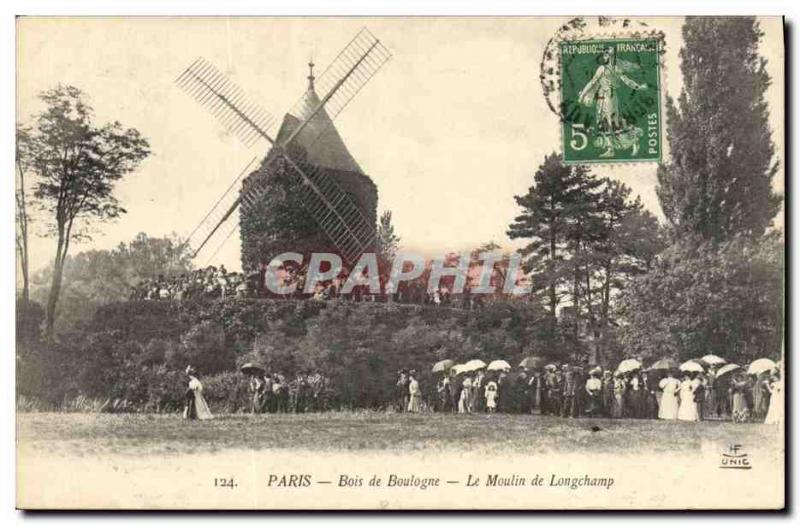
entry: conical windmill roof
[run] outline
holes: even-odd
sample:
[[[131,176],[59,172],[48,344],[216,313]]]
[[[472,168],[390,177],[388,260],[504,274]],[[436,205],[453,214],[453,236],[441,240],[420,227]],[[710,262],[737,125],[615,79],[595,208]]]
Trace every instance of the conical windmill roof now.
[[[292,142],[301,146],[307,151],[307,161],[317,166],[322,167],[359,173],[363,173],[359,166],[348,150],[328,114],[323,107],[311,120]],[[278,134],[279,141],[293,132],[300,123],[311,114],[320,103],[320,99],[315,90],[312,81],[303,97],[293,110],[285,116]]]

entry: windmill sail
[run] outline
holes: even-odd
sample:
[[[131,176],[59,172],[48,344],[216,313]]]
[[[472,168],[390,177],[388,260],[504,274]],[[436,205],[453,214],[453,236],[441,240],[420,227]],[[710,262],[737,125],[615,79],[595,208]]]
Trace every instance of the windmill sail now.
[[[213,235],[218,235],[228,237],[228,232],[233,229],[230,225],[236,226],[236,222],[227,220],[238,203],[239,197],[237,189],[244,176],[249,173],[257,158],[253,157],[235,179],[188,237],[186,241],[195,256]]]
[[[275,118],[264,110],[237,85],[229,79],[212,64],[201,57],[196,60],[175,80],[176,84],[199,103],[207,108],[225,127],[249,148],[259,139],[264,138],[270,141],[269,130],[275,123]]]
[[[275,119],[255,104],[247,95],[206,60],[198,59],[177,78],[176,83],[211,111],[227,128],[250,147],[260,137],[279,147],[278,154],[270,156],[262,169],[267,170],[272,162],[280,156],[285,158],[295,174],[303,179],[301,202],[347,261],[352,261],[372,245],[375,235],[374,226],[368,222],[359,208],[338,184],[322,170],[307,164],[302,166],[289,157],[286,148],[296,140],[308,151],[313,149],[316,142],[332,125],[333,120],[391,56],[387,49],[365,28],[345,47],[320,77],[318,85],[326,90],[323,99],[304,95],[290,112],[298,118],[298,124],[277,142],[268,133]],[[257,204],[269,187],[265,180],[252,185],[231,202],[229,207],[219,215],[208,214],[196,231],[206,231],[206,237],[202,241],[194,243],[196,255],[222,227],[240,204],[246,209]],[[311,75],[312,88],[314,79]]]

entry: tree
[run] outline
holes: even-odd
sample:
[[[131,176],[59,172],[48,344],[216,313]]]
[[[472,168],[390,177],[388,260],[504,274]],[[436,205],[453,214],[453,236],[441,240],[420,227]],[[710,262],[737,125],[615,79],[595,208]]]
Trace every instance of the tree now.
[[[77,322],[91,319],[96,309],[105,304],[129,299],[132,290],[142,281],[153,280],[161,276],[168,278],[186,273],[192,270],[191,251],[188,245],[175,236],[157,238],[140,233],[128,243],[122,243],[110,250],[89,250],[65,257],[60,302],[62,309],[56,324],[57,328],[73,325]],[[46,284],[52,281],[54,269],[52,264],[33,276],[32,296],[37,300],[46,301],[48,292]]]
[[[770,81],[765,69],[765,60],[757,54],[761,32],[754,18],[688,18],[683,28],[685,46],[680,52],[684,86],[678,101],[668,101],[667,127],[672,161],[658,169],[658,196],[670,225],[673,244],[651,263],[652,271],[635,279],[624,293],[622,343],[631,350],[652,358],[671,356],[686,360],[713,352],[739,364],[763,356],[777,357],[781,351],[783,324],[783,232],[768,230],[782,202],[772,189],[772,180],[778,168],[771,139],[765,93]]]
[[[16,171],[17,175],[16,190],[16,221],[17,227],[16,246],[19,257],[23,283],[22,298],[24,303],[29,300],[29,292],[30,282],[29,278],[28,225],[30,221],[27,208],[25,176],[29,168],[30,154],[30,129],[18,125],[16,129]]]
[[[555,321],[560,297],[563,293],[563,288],[571,276],[569,265],[565,264],[570,238],[576,235],[576,217],[572,215],[580,205],[580,189],[590,172],[584,166],[564,166],[559,155],[554,153],[546,157],[534,175],[534,183],[525,195],[515,196],[515,200],[522,210],[509,227],[507,234],[512,239],[530,239],[529,244],[518,251],[523,257],[523,269],[530,274],[536,290],[546,290],[546,304],[551,319]]]
[[[611,329],[617,325],[616,297],[637,276],[649,271],[656,257],[666,246],[666,240],[655,216],[645,209],[639,198],[631,199],[631,190],[623,183],[605,178],[597,207],[598,222],[593,237],[582,245],[584,268],[583,296],[589,328],[593,336],[593,362],[599,362],[607,357],[605,350],[616,345],[614,339],[608,340]]]
[[[377,234],[377,240],[379,257],[384,261],[392,262],[399,247],[400,237],[396,235],[394,227],[392,223],[392,212],[387,210],[380,216]]]
[[[607,338],[616,325],[616,298],[632,277],[647,271],[655,257],[664,247],[664,240],[656,218],[645,210],[640,200],[631,198],[631,190],[621,182],[595,176],[586,168],[565,166],[556,154],[547,157],[534,176],[534,184],[526,195],[515,198],[524,211],[509,228],[509,237],[530,239],[531,243],[519,251],[525,256],[524,269],[530,273],[535,288],[546,291],[544,302],[550,316],[553,338],[570,349],[576,359],[589,353],[589,362],[600,362],[604,346],[614,346],[614,337]],[[559,305],[562,297],[568,298],[568,304]]]
[[[669,356],[684,360],[712,353],[741,364],[762,357],[780,358],[783,330],[783,239],[778,231],[758,239],[743,236],[715,246],[699,237],[672,246],[660,256],[652,271],[636,279],[625,293],[624,312],[626,321],[622,331],[623,343],[632,351],[651,359]]]
[[[659,168],[657,194],[667,219],[680,235],[697,234],[716,243],[731,239],[738,234],[757,237],[763,234],[780,208],[781,198],[773,192],[771,182],[779,167],[770,134],[765,93],[771,81],[765,69],[766,60],[758,54],[758,45],[762,34],[755,19],[747,17],[689,17],[683,27],[684,46],[680,53],[683,89],[677,101],[669,99],[667,106],[667,132],[672,160]]]
[[[123,127],[118,121],[96,127],[93,120],[93,110],[87,103],[84,93],[76,87],[60,85],[39,95],[46,107],[36,116],[30,136],[30,169],[37,177],[34,193],[42,208],[52,215],[49,233],[57,239],[52,279],[46,310],[45,334],[49,338],[53,338],[53,330],[62,282],[64,265],[71,243],[87,236],[86,228],[93,220],[102,221],[114,219],[126,211],[113,195],[114,184],[133,171],[149,154],[149,144],[136,129]]]

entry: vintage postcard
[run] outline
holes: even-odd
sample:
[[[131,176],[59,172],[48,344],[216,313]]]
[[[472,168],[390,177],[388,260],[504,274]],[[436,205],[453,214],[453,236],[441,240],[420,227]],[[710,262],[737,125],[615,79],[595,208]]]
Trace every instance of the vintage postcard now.
[[[17,18],[16,125],[16,503],[21,509],[781,509],[785,507],[784,213],[784,21],[777,17],[594,17],[503,18],[27,17]]]

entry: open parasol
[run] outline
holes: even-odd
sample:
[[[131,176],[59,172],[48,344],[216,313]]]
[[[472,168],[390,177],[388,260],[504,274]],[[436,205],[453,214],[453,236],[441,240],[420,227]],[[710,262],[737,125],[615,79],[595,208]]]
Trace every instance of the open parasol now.
[[[248,362],[241,366],[240,369],[241,372],[247,375],[262,375],[266,373],[265,369],[255,364]]]
[[[455,364],[454,360],[449,359],[445,359],[436,363],[432,368],[432,372],[444,372],[452,368]]]
[[[731,363],[723,366],[716,372],[716,377],[719,378],[733,371],[742,368],[736,364]]]
[[[507,361],[503,360],[495,360],[490,362],[487,369],[491,371],[507,371],[511,369],[511,365]]]
[[[485,362],[479,359],[474,359],[469,361],[464,365],[465,371],[469,371],[471,372],[479,370],[487,366]]]
[[[727,361],[720,357],[713,354],[709,354],[702,357],[701,360],[708,365],[714,366],[717,365],[723,365],[727,363]]]
[[[620,362],[617,368],[617,371],[622,373],[640,369],[642,365],[638,360],[633,358],[629,358],[624,360]]]
[[[761,358],[752,362],[748,368],[748,374],[752,374],[759,375],[765,372],[769,371],[773,369],[777,366],[775,362],[770,359],[766,358]]]
[[[698,372],[703,373],[705,370],[701,364],[694,360],[689,360],[680,365],[679,369],[684,372]]]
[[[528,369],[539,368],[541,367],[544,360],[539,357],[531,356],[527,357],[520,362],[519,367]]]
[[[669,358],[664,358],[657,361],[650,366],[648,370],[664,370],[677,369],[679,366],[676,360]]]

